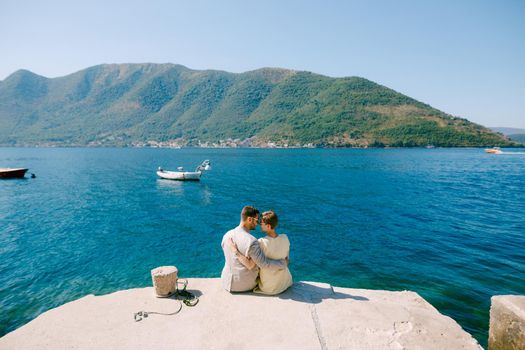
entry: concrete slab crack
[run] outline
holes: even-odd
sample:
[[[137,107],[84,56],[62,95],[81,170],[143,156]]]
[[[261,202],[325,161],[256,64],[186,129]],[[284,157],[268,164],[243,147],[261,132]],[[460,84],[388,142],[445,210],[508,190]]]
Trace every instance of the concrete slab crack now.
[[[317,336],[319,341],[321,350],[326,350],[328,349],[326,343],[326,341],[322,334],[321,327],[318,315],[314,304],[311,304],[310,308],[312,319],[313,320],[316,331]]]

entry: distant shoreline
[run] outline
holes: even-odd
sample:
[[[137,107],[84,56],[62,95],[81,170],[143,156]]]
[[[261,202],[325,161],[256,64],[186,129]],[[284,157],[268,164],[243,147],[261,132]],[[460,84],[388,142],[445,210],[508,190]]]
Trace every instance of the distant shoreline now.
[[[0,144],[0,148],[94,148],[124,148],[147,149],[364,149],[444,149],[452,149],[456,148],[461,149],[484,149],[494,147],[493,145],[487,146],[434,146],[430,147],[426,146],[391,146],[379,147],[375,146],[365,147],[326,146],[291,146],[287,147],[277,146],[248,146],[219,146],[215,147],[211,146],[206,147],[202,146],[184,146],[180,147],[158,146],[143,146],[121,145],[79,145],[75,144],[69,145],[4,145]],[[522,145],[508,146],[509,147],[501,146],[502,149],[525,148],[525,144]]]

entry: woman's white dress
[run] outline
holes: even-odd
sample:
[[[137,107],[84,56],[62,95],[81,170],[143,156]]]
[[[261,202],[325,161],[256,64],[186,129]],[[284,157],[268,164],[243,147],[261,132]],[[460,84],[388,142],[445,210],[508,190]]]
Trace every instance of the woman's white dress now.
[[[258,285],[255,287],[254,292],[264,294],[273,295],[281,293],[292,285],[292,277],[288,268],[281,270],[273,270],[261,267],[259,276]],[[290,244],[288,238],[285,234],[281,234],[274,238],[267,236],[259,239],[260,246],[266,257],[277,260],[287,258],[289,255]]]

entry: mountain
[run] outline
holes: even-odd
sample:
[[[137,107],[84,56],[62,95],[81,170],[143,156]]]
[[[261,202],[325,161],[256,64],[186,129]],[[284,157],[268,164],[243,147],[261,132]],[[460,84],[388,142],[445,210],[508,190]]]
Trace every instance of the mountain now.
[[[521,134],[514,134],[508,135],[509,139],[513,141],[518,142],[522,144],[525,144],[525,133]]]
[[[493,130],[493,131],[501,133],[505,135],[520,134],[525,134],[525,129],[516,128],[506,127],[489,127],[489,129]]]
[[[195,145],[229,139],[237,139],[248,145],[310,145],[343,147],[394,146],[509,146],[514,144],[503,136],[465,119],[454,117],[388,88],[360,77],[332,78],[308,72],[274,68],[265,68],[238,74],[213,70],[196,71],[175,64],[111,64],[95,66],[63,77],[49,79],[25,70],[19,70],[0,82],[0,145],[138,145],[148,141],[170,142],[182,145]]]
[[[504,135],[510,139],[510,140],[524,144],[525,144],[525,129],[516,128],[502,127],[489,127],[492,131],[498,132]]]

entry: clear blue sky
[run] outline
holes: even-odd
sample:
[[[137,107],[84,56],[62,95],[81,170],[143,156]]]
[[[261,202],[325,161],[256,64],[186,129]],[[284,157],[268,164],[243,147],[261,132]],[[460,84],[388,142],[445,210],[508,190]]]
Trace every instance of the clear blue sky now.
[[[525,1],[500,0],[412,1],[399,0],[369,1],[250,1],[246,0],[232,1],[133,1],[73,1],[1,0],[0,5],[0,81],[21,67],[47,77],[63,76],[99,63],[169,62],[182,64],[194,69],[214,69],[239,72],[265,67],[279,67],[310,71],[334,77],[361,76],[394,89],[451,114],[488,126],[525,127]]]

